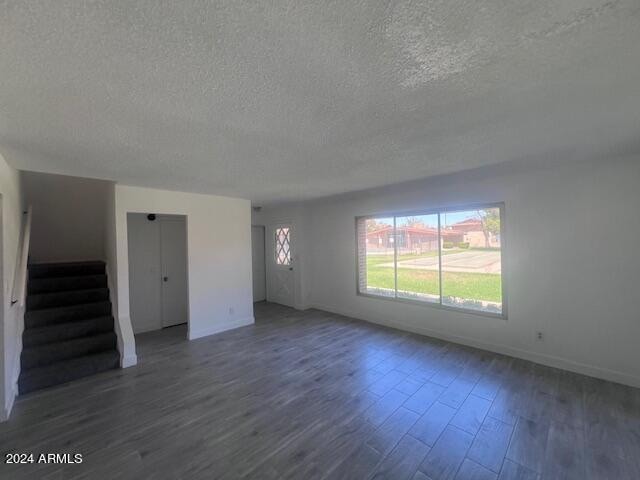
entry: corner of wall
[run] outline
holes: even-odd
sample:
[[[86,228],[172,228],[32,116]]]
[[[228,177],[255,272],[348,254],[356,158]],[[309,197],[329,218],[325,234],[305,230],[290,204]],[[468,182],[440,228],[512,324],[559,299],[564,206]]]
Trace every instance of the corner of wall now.
[[[12,390],[7,397],[2,409],[0,412],[0,423],[8,420],[12,411],[16,397],[18,396],[18,385],[17,381],[19,376],[19,366],[17,369],[18,372],[12,384]]]
[[[22,175],[20,171],[14,168],[5,160],[4,149],[0,156],[0,196],[2,200],[2,224],[0,245],[1,285],[0,298],[3,304],[0,316],[0,379],[0,421],[4,421],[9,418],[17,393],[17,383],[20,372],[20,356],[22,345],[22,333],[23,327],[20,315],[20,308],[16,305],[10,306],[10,291],[14,281],[15,270],[18,266],[21,247],[21,236],[23,220],[23,209],[24,203],[22,187]]]
[[[119,312],[118,286],[117,237],[116,188],[117,184],[112,183],[109,187],[105,208],[106,209],[104,234],[105,238],[104,246],[105,250],[104,254],[106,265],[107,279],[112,307],[112,315],[114,319],[114,327],[117,337],[117,344],[120,355],[120,364],[121,368],[125,368],[133,366],[137,364],[137,357],[135,347],[135,338],[132,330],[130,318],[127,316],[121,316]]]
[[[131,326],[131,322],[129,317],[122,317],[114,314],[116,332],[118,339],[118,347],[120,352],[121,362],[121,368],[125,368],[133,366],[137,364],[137,356],[135,348],[135,338]]]
[[[107,279],[110,299],[112,306],[112,315],[114,319],[114,327],[117,338],[117,344],[120,355],[120,362],[121,368],[125,368],[133,366],[137,364],[137,357],[135,349],[135,338],[132,329],[129,317],[123,318],[118,314],[117,291],[114,287],[113,280],[113,275],[109,268],[110,264],[107,262]]]
[[[17,333],[15,353],[14,364],[15,365],[13,375],[11,382],[12,395],[7,399],[10,404],[8,410],[9,414],[15,400],[19,393],[18,385],[21,369],[21,363],[20,359],[22,351],[22,339],[24,328],[24,319],[25,309],[20,307],[17,308],[16,316],[18,329]]]
[[[134,352],[134,354],[124,355],[121,354],[121,368],[126,368],[134,366],[137,364],[137,356]]]
[[[1,411],[0,412],[0,422],[3,422],[8,420],[13,407],[13,404],[15,396],[12,398],[8,398],[8,405],[3,405],[3,407]]]

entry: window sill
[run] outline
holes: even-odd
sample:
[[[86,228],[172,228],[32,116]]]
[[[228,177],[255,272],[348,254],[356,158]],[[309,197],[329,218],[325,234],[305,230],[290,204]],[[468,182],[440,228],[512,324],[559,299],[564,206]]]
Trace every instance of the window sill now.
[[[506,321],[508,319],[506,310],[503,303],[503,313],[496,313],[458,307],[446,305],[436,302],[422,301],[399,297],[395,297],[365,293],[357,291],[357,296],[401,303],[428,307],[455,312],[498,319]]]

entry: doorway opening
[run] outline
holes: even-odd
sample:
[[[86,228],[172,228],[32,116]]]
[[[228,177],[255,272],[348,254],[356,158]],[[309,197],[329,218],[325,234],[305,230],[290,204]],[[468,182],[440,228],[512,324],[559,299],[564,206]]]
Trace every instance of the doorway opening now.
[[[135,334],[179,326],[186,339],[189,316],[187,245],[187,216],[150,213],[127,213],[129,273],[130,311],[132,327]]]

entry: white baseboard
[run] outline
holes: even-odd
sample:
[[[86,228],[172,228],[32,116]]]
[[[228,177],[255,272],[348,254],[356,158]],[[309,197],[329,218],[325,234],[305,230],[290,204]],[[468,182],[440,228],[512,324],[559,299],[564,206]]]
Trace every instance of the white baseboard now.
[[[192,340],[219,333],[229,330],[253,324],[255,321],[253,316],[248,317],[220,324],[213,325],[210,327],[204,329],[194,330],[189,329],[188,335],[188,339]]]
[[[506,345],[487,343],[473,338],[449,334],[427,328],[408,325],[395,321],[379,321],[363,317],[357,313],[327,305],[313,304],[308,307],[313,308],[397,329],[432,337],[451,342],[473,347],[530,361],[544,365],[631,386],[640,388],[640,378],[636,376],[622,372],[573,361],[569,359],[511,347]]]

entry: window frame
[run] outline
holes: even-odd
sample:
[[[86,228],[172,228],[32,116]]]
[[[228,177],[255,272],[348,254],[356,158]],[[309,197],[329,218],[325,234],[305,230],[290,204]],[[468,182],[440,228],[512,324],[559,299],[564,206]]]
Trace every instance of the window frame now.
[[[462,313],[506,320],[508,319],[507,274],[505,249],[507,244],[506,225],[506,208],[504,202],[489,202],[469,204],[445,206],[427,209],[418,209],[398,211],[385,211],[379,213],[355,216],[355,261],[356,295],[362,297],[428,307]],[[395,288],[393,297],[374,294],[360,291],[360,266],[359,257],[358,226],[359,222],[382,217],[393,217],[395,233],[396,217],[411,216],[433,215],[438,214],[439,262],[439,287],[440,293],[438,302],[421,301],[397,296],[397,250],[394,245],[394,266]],[[488,209],[489,208],[498,208],[500,217],[500,240],[501,262],[501,284],[502,304],[501,313],[497,313],[442,304],[442,260],[440,234],[441,236],[441,215],[450,212],[458,212],[468,210]]]
[[[293,257],[291,247],[292,230],[291,225],[287,224],[280,225],[275,225],[273,236],[274,244],[273,257],[276,267],[289,267],[292,265]],[[283,229],[287,229],[286,239],[287,237],[287,263],[279,263],[278,238],[278,232]]]

